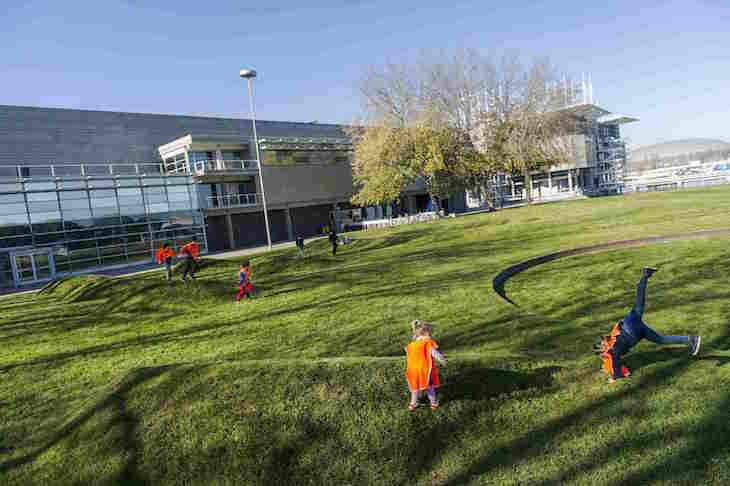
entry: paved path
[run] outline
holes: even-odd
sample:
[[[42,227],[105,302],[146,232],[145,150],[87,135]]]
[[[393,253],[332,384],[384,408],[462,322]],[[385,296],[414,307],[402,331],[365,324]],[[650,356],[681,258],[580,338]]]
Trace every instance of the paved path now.
[[[493,290],[505,300],[515,306],[520,307],[507,296],[503,287],[509,278],[532,267],[553,261],[560,258],[601,251],[642,246],[649,244],[712,237],[730,236],[730,229],[721,229],[717,230],[706,230],[687,233],[612,242],[565,250],[529,259],[511,266],[501,271],[493,280]]]
[[[114,278],[120,278],[134,276],[151,272],[162,272],[165,268],[152,262],[126,267],[94,271],[86,273],[88,275],[99,275],[108,276]],[[204,254],[203,257],[207,258],[220,260],[264,253],[268,251],[267,245],[259,246],[211,254]],[[11,296],[30,293],[37,292],[46,286],[49,282],[42,283],[26,286],[20,289],[4,289],[0,291],[0,299]],[[272,250],[277,250],[296,246],[295,241],[272,244]],[[327,236],[320,236],[305,240],[305,248],[307,243],[326,237]]]

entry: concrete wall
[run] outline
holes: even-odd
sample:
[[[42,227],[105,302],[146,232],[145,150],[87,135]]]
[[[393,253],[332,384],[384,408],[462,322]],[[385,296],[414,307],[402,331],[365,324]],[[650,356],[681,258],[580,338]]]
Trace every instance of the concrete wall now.
[[[228,237],[228,231],[225,216],[209,216],[207,219],[208,223],[207,236],[209,251],[214,252],[230,249],[230,245]]]
[[[0,165],[43,165],[51,163],[61,163],[150,162],[159,160],[158,147],[190,133],[200,136],[227,139],[248,139],[252,137],[251,120],[168,115],[110,112],[0,105]],[[257,121],[258,137],[302,136],[307,137],[345,137],[342,127],[336,125],[262,121]]]
[[[322,227],[329,225],[329,221],[330,213],[333,209],[331,204],[320,205],[294,208],[290,209],[292,220],[293,228],[295,236],[298,234],[304,237],[309,237],[317,235]]]
[[[264,186],[266,190],[267,202],[272,207],[282,204],[294,205],[314,202],[347,201],[354,193],[350,163],[335,163],[337,164],[317,165],[286,166],[280,167],[263,165]]]

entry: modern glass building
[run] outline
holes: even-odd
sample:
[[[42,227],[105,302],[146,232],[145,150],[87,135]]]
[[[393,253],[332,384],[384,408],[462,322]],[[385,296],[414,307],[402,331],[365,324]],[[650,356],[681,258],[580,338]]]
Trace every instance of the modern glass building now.
[[[141,164],[6,166],[0,167],[0,288],[14,287],[51,280],[66,274],[82,272],[101,267],[127,266],[135,263],[150,262],[154,252],[162,242],[168,241],[175,249],[193,236],[197,237],[201,250],[206,251],[205,227],[192,177],[186,174],[167,174],[161,164]]]

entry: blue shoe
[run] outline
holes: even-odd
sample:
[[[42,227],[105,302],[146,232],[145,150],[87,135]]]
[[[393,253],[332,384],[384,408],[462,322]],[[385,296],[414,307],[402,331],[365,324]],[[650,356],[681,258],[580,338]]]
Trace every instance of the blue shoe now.
[[[690,337],[689,348],[691,356],[696,356],[699,352],[701,344],[701,337],[699,336],[692,336]]]

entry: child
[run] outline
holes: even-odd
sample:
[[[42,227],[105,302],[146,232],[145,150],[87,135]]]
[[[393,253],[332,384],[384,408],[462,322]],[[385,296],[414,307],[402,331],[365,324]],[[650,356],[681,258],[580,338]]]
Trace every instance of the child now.
[[[176,256],[175,251],[170,248],[168,243],[163,243],[162,247],[157,251],[156,256],[156,261],[159,265],[164,263],[166,270],[166,277],[168,284],[172,279],[172,262],[174,257]]]
[[[432,410],[436,410],[438,406],[435,389],[439,387],[439,381],[434,359],[443,365],[447,365],[446,359],[438,350],[438,346],[432,337],[432,326],[428,323],[415,320],[411,324],[413,335],[413,341],[406,346],[407,362],[406,376],[411,394],[411,398],[408,409],[412,412],[417,407],[421,392],[425,390],[430,402]]]
[[[682,344],[687,345],[692,356],[698,355],[701,342],[700,336],[662,336],[646,325],[642,320],[645,303],[646,289],[649,277],[656,272],[655,268],[645,267],[642,272],[642,276],[637,286],[636,300],[632,309],[628,315],[613,327],[609,334],[602,339],[594,348],[599,353],[603,363],[602,370],[609,375],[608,382],[613,384],[616,379],[630,376],[630,371],[622,364],[623,356],[640,341],[645,338],[657,344]]]
[[[249,261],[247,259],[240,267],[238,274],[239,278],[239,283],[240,287],[237,296],[237,301],[239,304],[241,299],[244,295],[248,298],[252,298],[252,285],[250,279]]]
[[[193,236],[189,242],[180,248],[180,257],[184,258],[184,269],[182,277],[183,282],[187,281],[187,275],[190,274],[191,280],[195,280],[195,261],[198,260],[199,248],[195,237]]]

